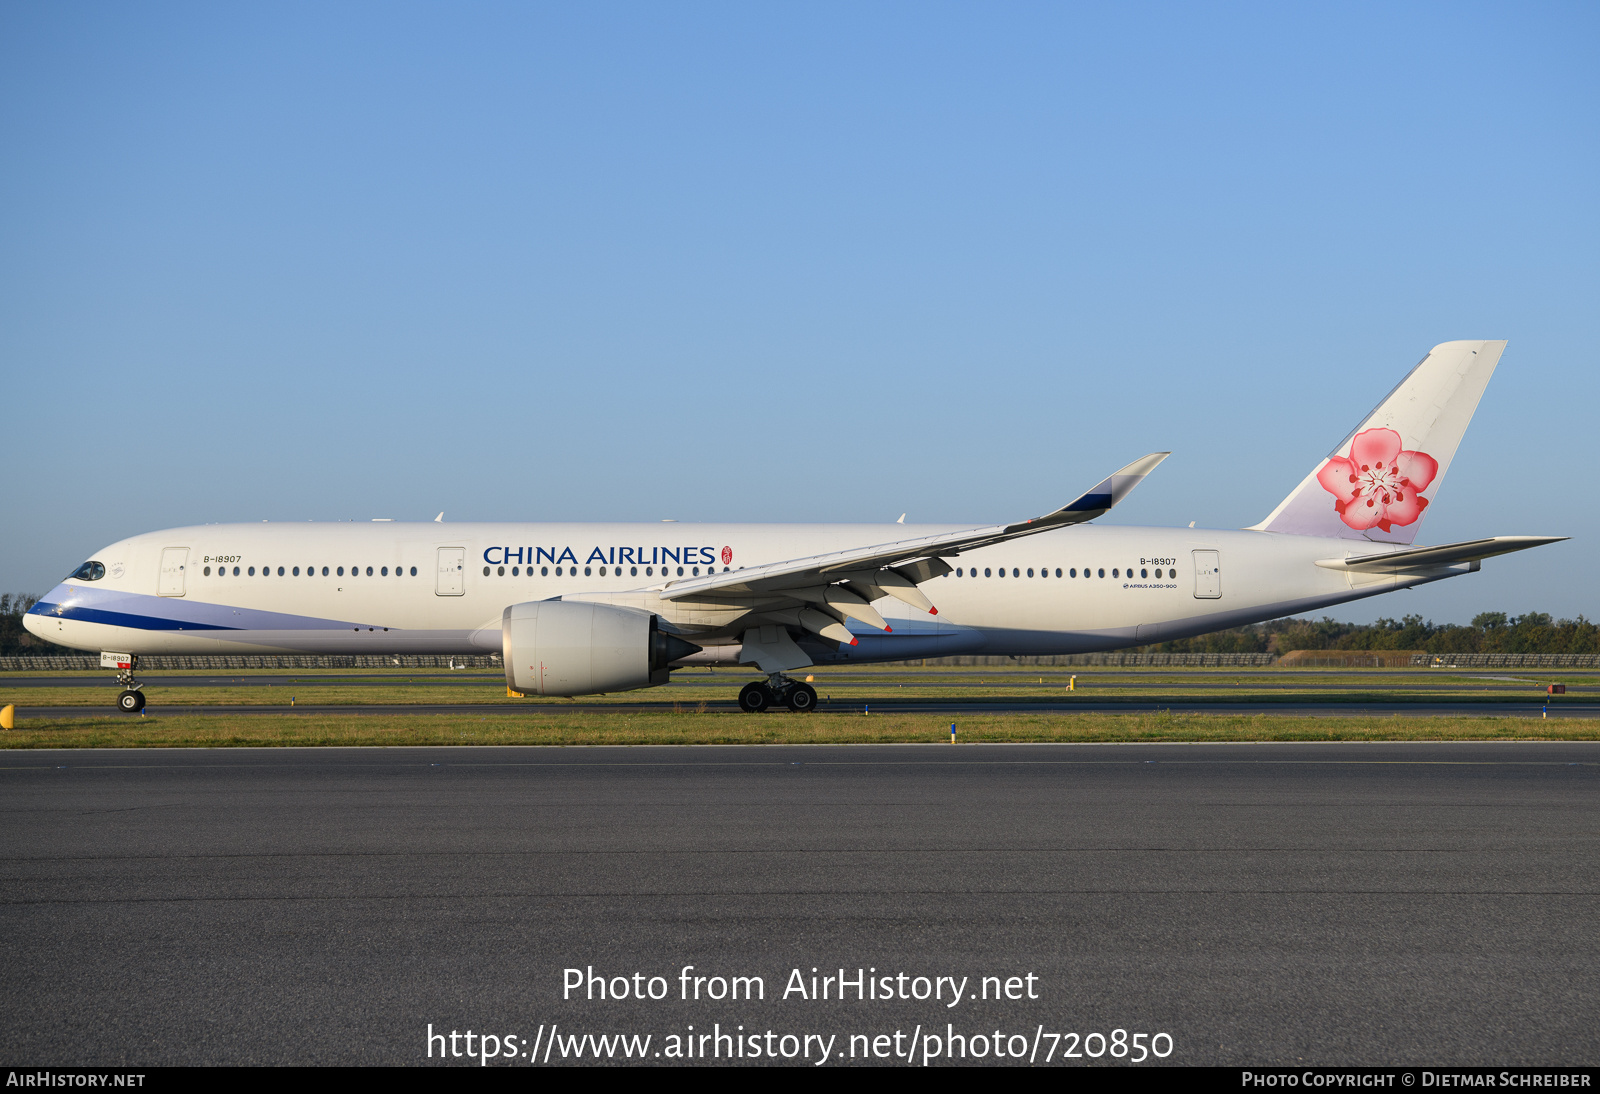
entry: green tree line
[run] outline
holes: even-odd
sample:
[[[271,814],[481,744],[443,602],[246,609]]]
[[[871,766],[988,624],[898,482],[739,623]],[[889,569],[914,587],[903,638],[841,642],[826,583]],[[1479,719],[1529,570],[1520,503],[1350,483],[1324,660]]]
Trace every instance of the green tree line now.
[[[1600,626],[1579,615],[1576,619],[1553,619],[1549,613],[1529,612],[1517,617],[1492,611],[1478,615],[1467,625],[1433,623],[1418,615],[1407,615],[1398,620],[1382,618],[1371,624],[1341,623],[1325,616],[1320,620],[1287,618],[1144,647],[1148,652],[1257,652],[1281,654],[1296,650],[1412,650],[1439,653],[1600,653]]]

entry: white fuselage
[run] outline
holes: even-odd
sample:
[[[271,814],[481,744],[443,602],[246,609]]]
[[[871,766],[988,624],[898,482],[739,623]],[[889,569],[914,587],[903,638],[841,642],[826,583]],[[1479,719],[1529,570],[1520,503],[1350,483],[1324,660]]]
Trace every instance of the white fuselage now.
[[[99,580],[67,579],[25,617],[31,633],[71,648],[132,653],[479,653],[500,651],[502,612],[511,604],[554,598],[600,600],[647,610],[706,651],[688,661],[736,660],[741,615],[703,602],[662,601],[652,593],[669,580],[952,530],[961,526],[852,525],[431,523],[374,522],[342,524],[231,524],[172,529],[121,540],[93,556],[105,569]],[[954,653],[1039,654],[1085,652],[1138,645],[1311,610],[1476,569],[1476,564],[1397,575],[1355,574],[1316,566],[1316,562],[1385,549],[1369,542],[1258,532],[1078,525],[948,557],[956,571],[921,584],[937,616],[887,598],[874,605],[893,627],[889,635],[850,621],[860,645],[815,646],[815,660],[894,660]]]

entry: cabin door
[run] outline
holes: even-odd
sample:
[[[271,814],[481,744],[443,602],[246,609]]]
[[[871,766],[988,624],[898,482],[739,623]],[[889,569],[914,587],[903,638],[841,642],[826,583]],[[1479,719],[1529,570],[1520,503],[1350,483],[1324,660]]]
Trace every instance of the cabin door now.
[[[188,548],[167,548],[162,550],[158,591],[160,596],[169,597],[181,597],[185,595],[185,573]]]
[[[436,596],[458,596],[464,594],[464,576],[465,548],[439,548],[437,552]]]
[[[1192,552],[1195,566],[1195,597],[1210,599],[1220,598],[1222,594],[1221,585],[1219,552],[1213,551],[1196,550]]]

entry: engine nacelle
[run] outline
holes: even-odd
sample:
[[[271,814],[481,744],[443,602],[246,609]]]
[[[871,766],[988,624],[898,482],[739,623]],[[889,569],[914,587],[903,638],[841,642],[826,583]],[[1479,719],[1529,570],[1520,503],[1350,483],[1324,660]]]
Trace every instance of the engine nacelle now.
[[[540,600],[506,607],[502,619],[502,649],[508,689],[525,694],[569,696],[636,689],[668,682],[670,663],[699,651],[700,647],[659,630],[657,616],[640,611],[595,603]]]

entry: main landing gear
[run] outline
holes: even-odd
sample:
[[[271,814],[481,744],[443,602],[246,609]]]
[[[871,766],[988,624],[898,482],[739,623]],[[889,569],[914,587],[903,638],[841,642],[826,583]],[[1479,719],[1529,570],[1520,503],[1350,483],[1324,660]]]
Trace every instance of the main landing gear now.
[[[794,680],[775,672],[764,682],[752,682],[742,689],[739,696],[739,703],[742,710],[753,713],[763,712],[781,704],[791,711],[803,713],[813,711],[816,707],[818,699],[816,691],[808,684]]]
[[[137,657],[132,657],[128,668],[120,670],[116,680],[124,689],[117,698],[117,707],[125,713],[139,713],[144,709],[146,702],[141,683],[135,679],[133,672],[137,662]]]

